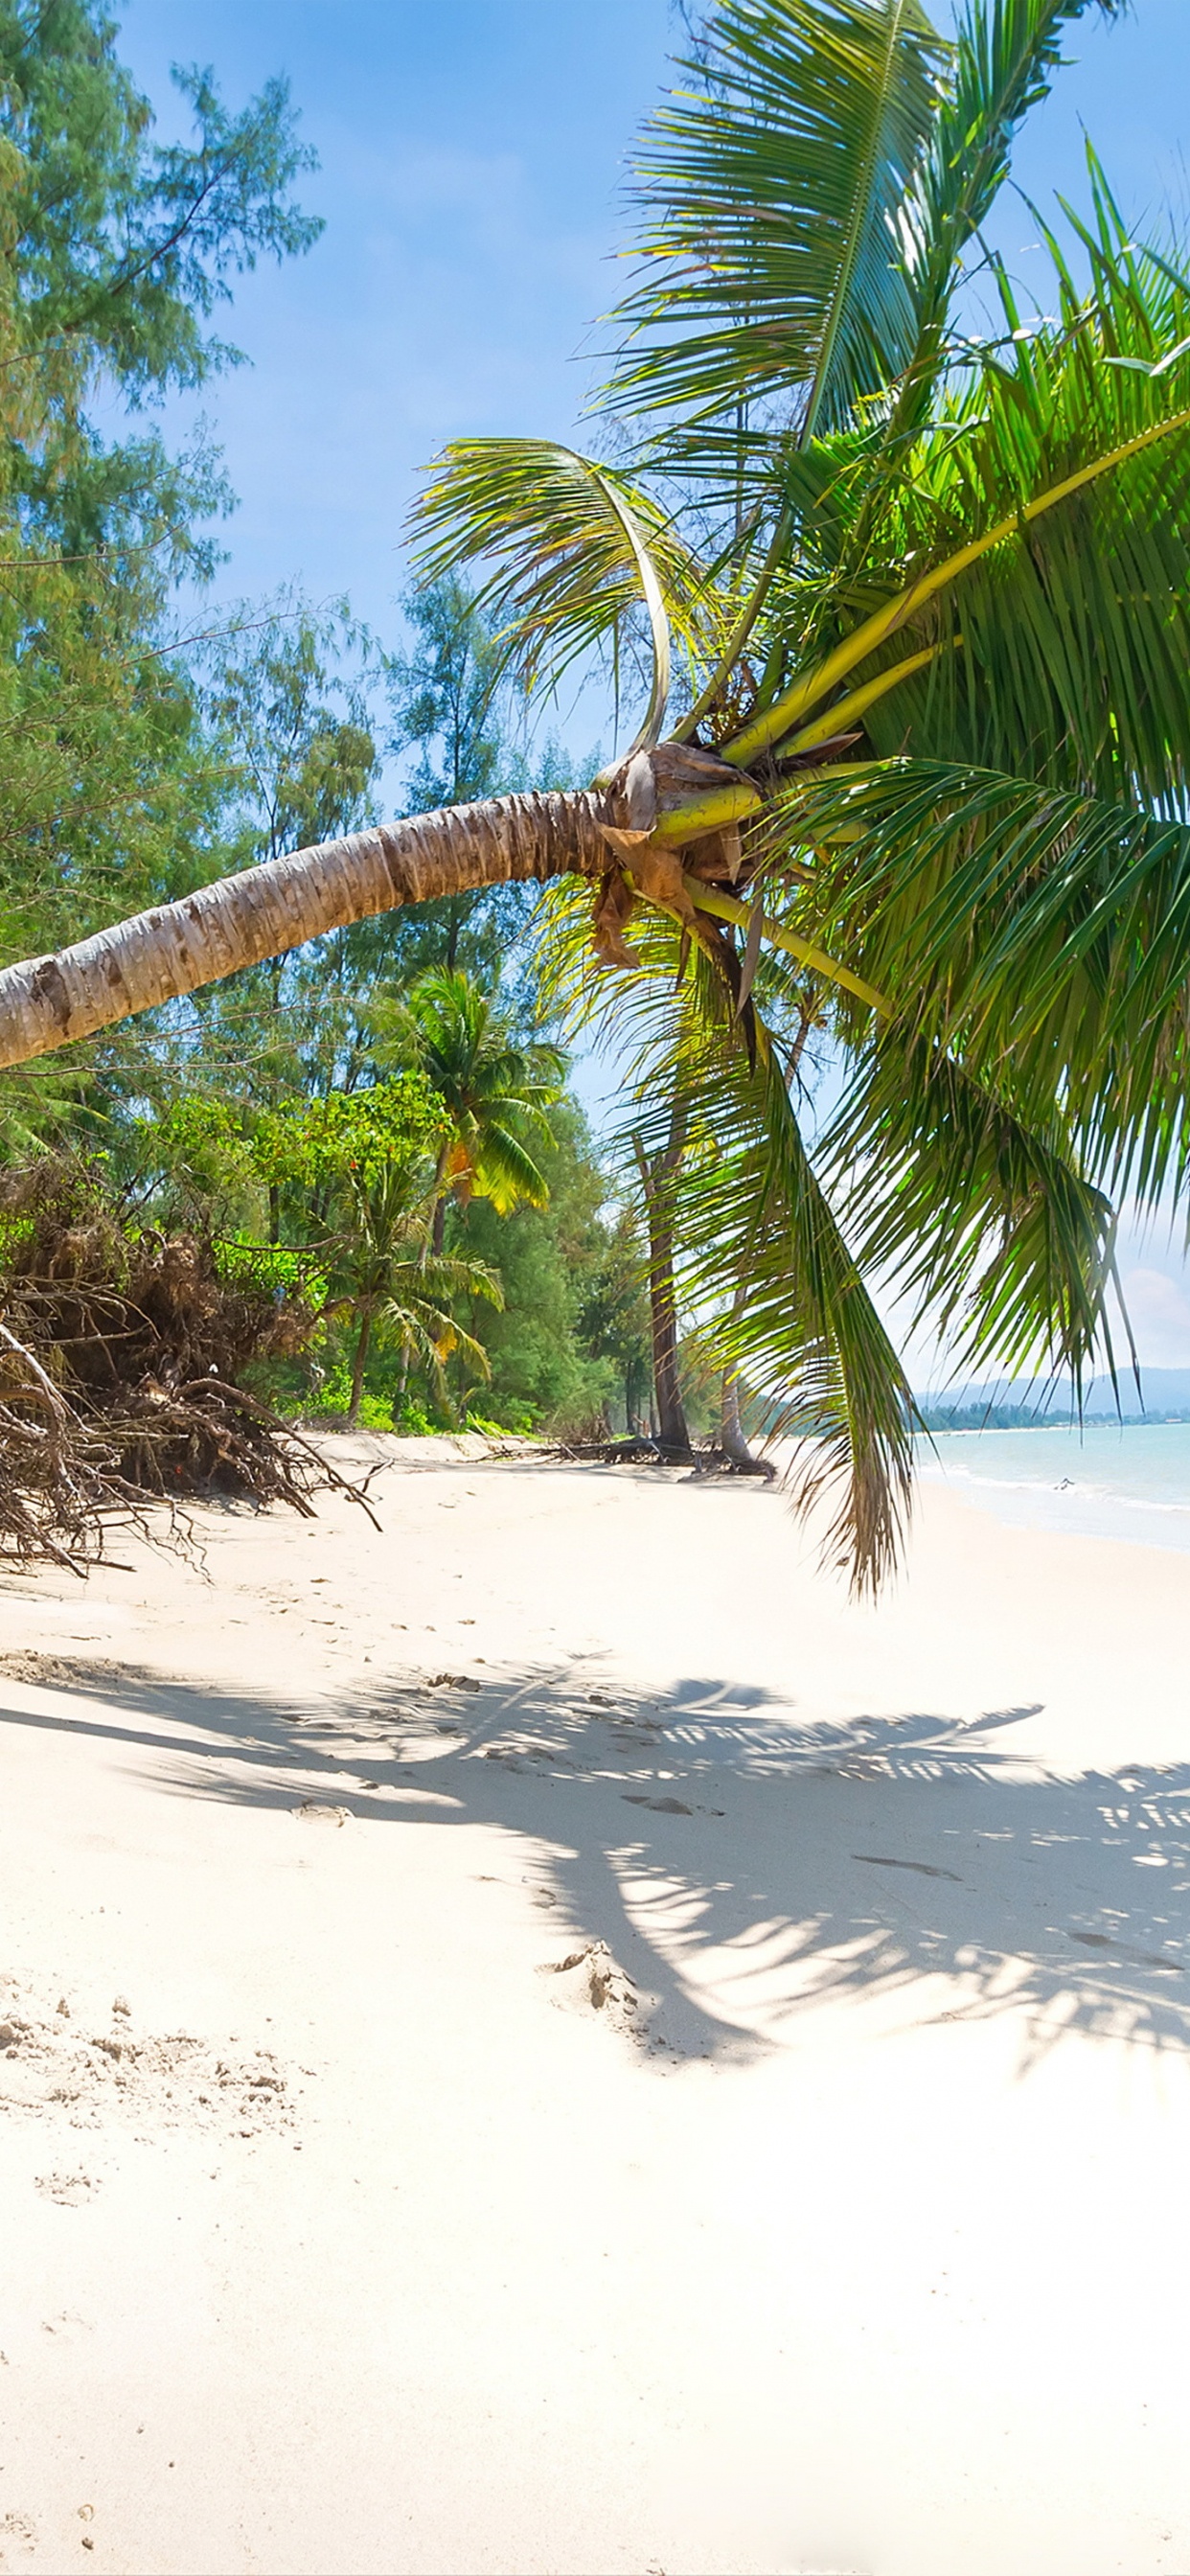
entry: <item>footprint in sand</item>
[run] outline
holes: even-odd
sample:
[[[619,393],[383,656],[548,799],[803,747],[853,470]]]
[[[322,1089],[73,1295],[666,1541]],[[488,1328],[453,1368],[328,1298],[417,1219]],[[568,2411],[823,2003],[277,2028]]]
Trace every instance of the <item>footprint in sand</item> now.
[[[17,2512],[7,2512],[0,2519],[0,2568],[6,2567],[10,2562],[6,2553],[6,2545],[20,2549],[22,2553],[33,2548],[38,2540],[37,2527],[30,2516]]]
[[[53,2174],[35,2177],[35,2187],[41,2195],[63,2206],[78,2207],[90,2204],[99,2186],[89,2175],[80,2173],[71,2175]]]

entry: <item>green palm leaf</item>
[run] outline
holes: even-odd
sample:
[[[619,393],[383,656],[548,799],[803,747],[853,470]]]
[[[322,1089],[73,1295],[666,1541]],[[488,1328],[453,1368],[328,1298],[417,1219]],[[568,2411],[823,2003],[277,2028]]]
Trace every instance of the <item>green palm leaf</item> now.
[[[504,1304],[503,1286],[497,1273],[485,1262],[456,1256],[438,1256],[423,1250],[416,1261],[403,1266],[394,1279],[394,1295],[422,1301],[443,1312],[460,1296],[480,1297],[502,1312]]]
[[[1068,29],[1094,5],[1108,19],[1122,14],[1128,0],[968,0],[959,10],[949,71],[904,226],[908,271],[916,312],[916,341],[881,429],[876,467],[869,480],[856,528],[856,563],[863,561],[888,499],[910,469],[914,443],[934,413],[940,376],[951,357],[952,308],[962,281],[964,256],[979,233],[1009,172],[1013,140],[1024,117],[1043,102],[1061,61],[1061,44]]]
[[[512,1127],[501,1123],[499,1114],[490,1110],[484,1119],[482,1141],[475,1163],[474,1191],[490,1199],[499,1214],[508,1213],[521,1200],[541,1209],[549,1204],[549,1181]]]
[[[1013,140],[1024,117],[1043,102],[1062,60],[1061,45],[1071,25],[1095,5],[1107,17],[1120,16],[1128,0],[967,0],[959,15],[949,73],[920,175],[914,219],[907,228],[912,276],[924,331],[944,319],[953,293],[959,259],[985,220],[1009,170]]]
[[[836,861],[824,858],[815,892],[823,931],[898,994],[901,1015],[996,1088],[1011,1067],[1011,1098],[1041,1131],[1057,1116],[1092,1179],[1154,1199],[1169,1185],[1180,1195],[1190,1166],[1190,827],[1135,806],[1058,791],[1011,776],[906,761],[876,774],[858,790],[819,791],[813,826],[828,836],[842,811],[859,834]]]
[[[657,916],[641,940],[649,975],[636,1016],[638,1049],[621,1147],[656,1168],[664,1161],[677,1100],[687,1142],[682,1161],[666,1182],[667,1208],[680,1246],[679,1287],[698,1353],[709,1366],[741,1371],[771,1430],[799,1441],[790,1478],[799,1511],[829,1505],[824,1556],[849,1571],[856,1590],[875,1589],[894,1559],[907,1506],[911,1471],[913,1407],[906,1379],[801,1136],[777,1050],[763,1024],[753,1065],[737,1042],[723,988],[706,959],[698,959],[675,992],[676,933]]]
[[[910,1310],[913,1327],[945,1336],[953,1361],[971,1368],[992,1363],[1009,1372],[1065,1371],[1078,1397],[1098,1354],[1115,1380],[1115,1361],[1105,1304],[1114,1273],[1115,1217],[1110,1202],[1080,1169],[1077,1149],[1056,1108],[1041,1133],[1005,1097],[926,1037],[898,1025],[880,1030],[822,1147],[862,1264],[884,1276]]]
[[[477,599],[501,623],[508,657],[528,688],[555,688],[576,658],[605,645],[619,646],[643,602],[652,641],[652,678],[647,712],[633,747],[659,740],[671,679],[671,628],[688,637],[697,627],[704,575],[655,499],[620,473],[553,442],[510,437],[457,441],[445,450],[412,515],[417,571],[428,585],[469,562],[488,561],[493,567]]]
[[[1121,467],[1142,459],[1157,443],[1181,439],[1183,451],[1190,451],[1190,406],[1168,402],[1168,379],[1146,379],[1153,416],[1121,440],[1099,423],[1098,450],[1052,484],[1037,492],[951,553],[925,568],[884,604],[874,610],[819,663],[801,674],[796,683],[721,750],[723,757],[743,767],[788,735],[865,661],[898,638],[933,602],[997,549],[1021,542],[1025,529]],[[1174,470],[1180,494],[1186,453],[1175,458]]]
[[[616,316],[626,335],[612,395],[619,409],[687,417],[763,400],[794,401],[803,436],[842,420],[857,397],[876,390],[897,373],[913,346],[916,316],[894,223],[929,133],[943,49],[917,0],[724,0],[709,17],[701,61],[683,66],[691,84],[652,120],[638,155],[636,191],[643,273]]]

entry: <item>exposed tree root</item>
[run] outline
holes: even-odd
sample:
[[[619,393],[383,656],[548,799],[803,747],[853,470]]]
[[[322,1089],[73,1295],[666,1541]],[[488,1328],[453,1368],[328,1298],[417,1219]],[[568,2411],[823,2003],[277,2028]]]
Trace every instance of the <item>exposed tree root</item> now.
[[[696,1476],[739,1475],[758,1477],[767,1482],[778,1481],[778,1470],[770,1459],[754,1456],[746,1449],[727,1451],[716,1438],[705,1442],[693,1441],[688,1448],[668,1446],[649,1434],[636,1433],[623,1437],[585,1438],[574,1434],[559,1439],[543,1454],[560,1461],[609,1465],[651,1465],[686,1468]]]
[[[264,1287],[221,1279],[209,1241],[134,1231],[119,1220],[94,1169],[73,1159],[48,1157],[0,1183],[0,1558],[47,1559],[81,1570],[103,1555],[113,1523],[134,1524],[147,1534],[185,1538],[185,1502],[216,1494],[264,1505],[280,1500],[309,1517],[317,1488],[334,1487],[365,1500],[314,1447],[237,1381],[254,1362],[299,1352],[312,1333],[315,1316],[298,1298],[277,1299]]]

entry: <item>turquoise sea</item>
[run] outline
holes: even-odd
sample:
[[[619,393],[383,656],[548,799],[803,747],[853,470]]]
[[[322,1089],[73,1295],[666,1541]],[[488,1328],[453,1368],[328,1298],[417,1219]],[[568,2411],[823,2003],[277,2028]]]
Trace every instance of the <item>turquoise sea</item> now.
[[[1190,1552],[1190,1423],[1155,1422],[1142,1425],[1090,1424],[1086,1426],[942,1433],[918,1440],[919,1469],[924,1480],[942,1479],[959,1497],[1009,1523],[1108,1538]]]

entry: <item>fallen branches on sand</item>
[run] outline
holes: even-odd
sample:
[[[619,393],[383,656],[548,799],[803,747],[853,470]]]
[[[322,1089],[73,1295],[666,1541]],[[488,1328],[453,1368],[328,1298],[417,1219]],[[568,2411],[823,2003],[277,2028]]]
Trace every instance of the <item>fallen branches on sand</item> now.
[[[316,1312],[298,1295],[281,1295],[247,1278],[224,1279],[209,1239],[133,1229],[115,1211],[94,1165],[48,1156],[0,1184],[0,1556],[51,1559],[80,1569],[101,1554],[113,1519],[160,1532],[163,1506],[171,1534],[179,1533],[179,1504],[214,1494],[264,1505],[278,1500],[309,1516],[318,1487],[346,1490],[367,1508],[362,1491],[342,1478],[320,1451],[240,1382],[252,1365],[301,1352],[315,1330]]]

